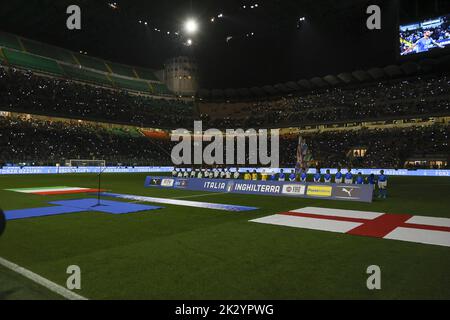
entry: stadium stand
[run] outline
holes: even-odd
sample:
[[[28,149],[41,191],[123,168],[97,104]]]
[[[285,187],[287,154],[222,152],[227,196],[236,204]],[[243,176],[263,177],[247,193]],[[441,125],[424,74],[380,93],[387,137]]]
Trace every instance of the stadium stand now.
[[[193,117],[193,103],[181,100],[156,98],[140,95],[132,95],[125,91],[113,90],[56,78],[42,76],[12,68],[0,68],[0,89],[4,94],[0,95],[0,110],[5,111],[18,112],[75,118],[80,119],[131,124],[143,127],[172,128],[184,127],[187,123],[192,125]],[[63,66],[64,70],[80,80],[90,82],[98,82],[102,81],[106,84],[112,85],[103,73],[103,78],[99,78],[97,73],[92,72],[92,78],[88,78],[90,71],[83,70],[68,66]]]
[[[75,58],[76,58],[78,63],[82,65],[84,67],[105,72],[109,72],[109,71],[104,61],[99,59],[95,58],[85,55],[79,54],[75,54]]]
[[[166,96],[173,96],[173,94],[166,85],[158,80],[153,71],[143,68],[138,68],[108,61],[69,51],[65,49],[22,38],[8,33],[0,32],[0,48],[3,52],[3,55],[0,54],[0,61],[9,65],[31,70],[49,73],[58,76],[62,76],[99,85],[114,86],[121,89],[139,92],[147,94]],[[109,78],[113,78],[114,82]]]
[[[26,39],[21,39],[26,51],[33,54],[44,57],[50,58],[67,63],[72,64],[77,64],[71,52],[67,50],[60,48],[48,45],[34,41]]]
[[[108,165],[162,165],[170,161],[170,155],[166,152],[169,141],[154,140],[141,136],[137,136],[136,132],[109,130],[102,127],[77,123],[68,123],[34,120],[0,118],[0,158],[3,163],[31,163],[44,165],[62,163],[68,159],[105,159]]]
[[[171,94],[170,90],[168,89],[166,85],[159,83],[150,83],[151,90],[154,94],[159,95],[167,95]]]
[[[65,74],[70,78],[86,82],[95,84],[104,85],[111,87],[113,86],[113,84],[106,74],[96,72],[82,68],[68,65],[61,65],[62,68]]]
[[[19,41],[18,37],[15,36],[7,33],[0,32],[0,46],[10,48],[21,51],[22,49],[22,47]]]
[[[341,123],[351,121],[371,121],[383,119],[396,119],[411,118],[417,116],[437,116],[450,114],[450,76],[443,74],[411,77],[377,82],[361,85],[352,85],[341,87],[311,90],[294,96],[290,95],[279,98],[250,102],[228,103],[205,103],[199,106],[202,119],[208,122],[209,126],[221,128],[228,125],[246,127],[291,126],[314,124]]]
[[[165,133],[149,130],[142,132],[136,129],[108,128],[98,125],[75,122],[44,121],[35,119],[0,118],[0,158],[6,163],[24,163],[47,164],[63,163],[67,159],[105,159],[108,164],[115,165],[119,163],[126,165],[166,165],[171,163],[170,151],[174,145]],[[316,165],[322,167],[405,168],[408,158],[434,155],[445,158],[444,163],[448,166],[450,126],[446,125],[435,125],[427,127],[415,126],[404,128],[346,131],[336,131],[304,135]],[[281,138],[280,143],[280,150],[292,150],[280,154],[281,166],[295,166],[296,138]],[[350,152],[355,148],[364,148],[366,153],[356,156]]]
[[[158,81],[158,80],[153,71],[148,69],[140,68],[135,67],[135,69],[139,78],[154,81]]]
[[[150,87],[148,83],[144,81],[134,80],[129,79],[125,78],[121,78],[113,76],[111,76],[111,78],[113,82],[118,88],[142,92],[152,93],[154,93],[150,91]]]
[[[3,50],[4,49],[0,48],[0,61],[2,64],[6,64],[6,59],[4,55]]]
[[[3,49],[3,52],[6,58],[9,63],[14,65],[33,70],[52,74],[62,76],[63,72],[59,65],[53,60],[19,51],[11,50],[7,49]]]
[[[439,158],[443,157],[447,160],[449,156],[449,147],[450,127],[446,125],[436,125],[431,127],[414,126],[407,128],[375,129],[371,130],[365,129],[353,131],[334,131],[304,135],[312,152],[313,158],[319,167],[345,167],[386,168],[404,168],[407,160],[412,157],[435,156]],[[296,150],[298,139],[290,138],[280,140],[280,150]],[[294,167],[296,162],[295,152],[281,154],[283,164]],[[357,156],[351,153],[354,148],[367,151]]]
[[[136,78],[136,75],[132,67],[116,63],[108,62],[107,63],[112,73],[119,75],[128,77],[132,78]]]

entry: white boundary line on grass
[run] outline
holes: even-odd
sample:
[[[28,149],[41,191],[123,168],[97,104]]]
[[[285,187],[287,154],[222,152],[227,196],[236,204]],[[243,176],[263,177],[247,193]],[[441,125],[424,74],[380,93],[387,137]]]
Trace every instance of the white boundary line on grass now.
[[[211,196],[218,195],[227,194],[227,192],[213,193],[212,192],[210,193],[195,195],[184,196],[169,198],[163,198],[166,199],[173,199],[175,200],[180,199],[184,199],[200,197]],[[148,201],[145,201],[138,200],[129,202],[130,203],[148,203]]]
[[[171,198],[174,199],[183,199],[199,197],[211,196],[216,195],[220,195],[225,194],[228,192],[212,193],[213,192],[209,193],[195,195],[183,196]]]
[[[69,290],[35,273],[9,261],[5,259],[0,257],[0,265],[1,265],[27,278],[40,285],[61,296],[69,300],[88,300],[88,299]]]

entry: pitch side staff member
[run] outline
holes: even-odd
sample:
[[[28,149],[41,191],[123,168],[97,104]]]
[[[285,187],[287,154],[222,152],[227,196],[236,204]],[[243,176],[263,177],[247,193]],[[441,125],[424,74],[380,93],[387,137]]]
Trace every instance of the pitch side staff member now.
[[[6,219],[3,211],[0,208],[0,236],[2,235],[5,229],[6,225]]]

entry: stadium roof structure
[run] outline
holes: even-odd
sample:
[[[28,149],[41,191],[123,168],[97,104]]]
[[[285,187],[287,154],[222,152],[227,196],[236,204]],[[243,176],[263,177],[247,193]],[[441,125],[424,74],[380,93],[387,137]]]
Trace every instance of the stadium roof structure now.
[[[158,79],[153,70],[121,64],[86,55],[28,39],[4,32],[0,32],[0,61],[6,64],[39,72],[103,86],[151,95],[168,96],[173,96],[165,84]]]
[[[329,75],[322,77],[314,77],[308,80],[302,79],[296,82],[292,81],[273,85],[266,85],[262,87],[242,88],[237,89],[229,88],[225,90],[217,89],[210,90],[206,89],[200,89],[198,93],[198,97],[203,100],[219,100],[225,97],[229,100],[237,99],[256,99],[283,95],[296,92],[306,92],[310,90],[355,84],[360,84],[373,81],[386,80],[418,74],[422,74],[437,71],[435,72],[450,70],[450,54],[439,58],[433,59],[428,58],[417,62],[412,61],[408,61],[398,65],[389,65],[383,68],[375,67],[368,70],[356,70],[352,72],[347,72],[336,75]]]

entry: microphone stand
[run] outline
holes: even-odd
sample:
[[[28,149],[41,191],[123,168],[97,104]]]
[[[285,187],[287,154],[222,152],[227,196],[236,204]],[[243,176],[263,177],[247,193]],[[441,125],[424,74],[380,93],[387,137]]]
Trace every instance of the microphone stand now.
[[[98,201],[96,205],[92,207],[96,207],[101,206],[100,202],[100,198],[101,182],[101,176],[103,173],[107,168],[107,166],[106,166],[99,172],[98,177],[98,184],[97,199]]]

